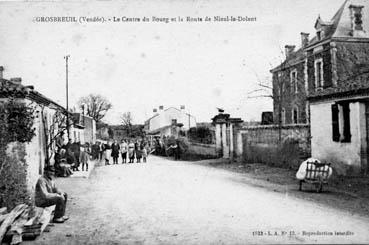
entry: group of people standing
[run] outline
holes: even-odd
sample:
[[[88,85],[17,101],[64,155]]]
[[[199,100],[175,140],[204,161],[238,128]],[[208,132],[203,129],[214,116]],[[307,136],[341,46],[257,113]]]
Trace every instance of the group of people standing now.
[[[90,148],[88,143],[82,145],[80,142],[75,142],[71,139],[69,139],[67,144],[64,143],[61,137],[56,143],[56,148],[54,158],[55,164],[55,172],[56,176],[61,177],[67,177],[74,173],[72,171],[80,171],[79,168],[81,166],[83,172],[84,170],[88,171],[88,167],[90,156]]]
[[[164,136],[163,138],[156,137],[154,141],[153,142],[153,148],[155,149],[155,153],[154,154],[161,156],[174,156],[174,160],[179,160],[182,152],[182,148],[179,139],[169,138]]]
[[[141,163],[141,159],[145,163],[150,152],[150,147],[145,141],[141,140],[130,140],[122,139],[119,144],[116,139],[111,145],[109,142],[105,143],[101,142],[97,142],[97,144],[92,147],[92,152],[93,158],[99,159],[105,161],[105,165],[110,165],[110,161],[112,157],[113,164],[118,164],[119,157],[121,157],[122,164],[126,164],[128,159],[130,161],[127,163],[134,163],[135,158],[137,163]]]

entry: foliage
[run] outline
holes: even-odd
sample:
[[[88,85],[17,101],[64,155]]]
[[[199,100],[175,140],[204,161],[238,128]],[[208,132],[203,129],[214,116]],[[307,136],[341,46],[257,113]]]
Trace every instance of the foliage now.
[[[182,155],[188,151],[189,145],[190,144],[186,138],[184,137],[175,138],[174,136],[163,138],[164,142],[165,149],[168,149],[166,152],[166,154],[170,156],[171,155],[173,154],[173,149],[169,149],[169,148],[171,146],[178,144],[178,146],[180,150],[180,154]]]
[[[79,99],[78,104],[79,108],[82,110],[86,109],[86,114],[94,119],[97,123],[101,121],[105,116],[107,112],[108,111],[112,108],[112,104],[104,97],[100,95],[96,94],[90,94],[90,95],[83,97]]]
[[[22,143],[30,142],[35,135],[35,128],[33,127],[34,117],[34,108],[31,106],[13,99],[8,100],[10,101],[0,104],[0,175],[0,206],[7,206],[8,208],[12,208],[20,202],[29,202],[26,188],[26,179],[27,175],[26,171],[25,152],[25,147]]]
[[[34,114],[34,107],[28,106],[22,102],[18,102],[12,98],[9,102],[0,105],[0,120],[2,124],[1,127],[0,142],[12,142],[16,141],[23,142],[30,142],[35,134],[35,129],[33,128]]]
[[[194,127],[190,128],[188,132],[188,136],[189,140],[200,143],[206,144],[210,144],[214,143],[214,130],[213,132],[210,128],[203,126],[199,126],[201,127]]]
[[[129,136],[132,134],[132,122],[133,120],[131,112],[124,112],[121,116],[122,125],[126,131]]]

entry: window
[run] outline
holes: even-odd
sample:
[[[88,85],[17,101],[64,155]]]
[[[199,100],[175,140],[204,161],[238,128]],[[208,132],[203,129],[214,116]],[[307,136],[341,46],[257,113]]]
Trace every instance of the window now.
[[[318,88],[322,88],[324,84],[323,75],[323,61],[320,57],[320,59],[315,60],[315,86],[318,90]]]
[[[286,119],[286,115],[285,110],[286,109],[282,108],[281,113],[281,124],[284,125],[285,125],[286,120],[284,119]]]
[[[292,71],[291,70],[290,77],[291,90],[293,93],[297,93],[297,73],[296,69]]]
[[[296,107],[294,107],[292,111],[292,120],[293,124],[298,124],[298,108]]]
[[[341,140],[341,142],[349,142],[351,141],[350,124],[350,114],[349,103],[346,103],[342,105],[343,119],[343,137]]]
[[[351,142],[350,121],[350,114],[349,103],[345,103],[341,104],[335,104],[331,106],[332,114],[332,140],[337,142],[341,141],[342,142]],[[342,134],[341,134],[340,130],[343,130]],[[342,126],[342,128],[340,128],[340,123]],[[340,115],[341,112],[341,117]]]
[[[331,107],[332,115],[332,140],[338,142],[340,138],[339,125],[339,111],[338,106],[337,104],[333,104]]]

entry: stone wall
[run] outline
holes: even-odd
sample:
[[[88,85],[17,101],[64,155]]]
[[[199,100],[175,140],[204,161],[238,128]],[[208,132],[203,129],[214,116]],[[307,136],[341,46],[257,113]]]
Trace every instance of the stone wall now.
[[[271,125],[243,128],[241,128],[235,132],[235,140],[236,150],[235,154],[236,158],[242,161],[253,163],[258,162],[275,166],[297,168],[303,159],[305,159],[310,156],[311,149],[310,136],[310,126],[303,124],[299,124],[295,125],[287,125],[280,128],[275,125]]]
[[[368,71],[369,67],[369,47],[368,43],[357,43],[359,42],[351,43],[346,42],[344,43],[337,42],[337,71],[338,81],[344,81],[355,75],[357,75]]]
[[[38,179],[43,172],[43,168],[45,163],[46,153],[46,141],[44,131],[45,126],[43,123],[41,113],[41,108],[37,105],[35,109],[35,117],[33,121],[34,135],[29,142],[12,141],[6,145],[5,154],[2,155],[4,164],[0,168],[0,186],[6,190],[0,189],[0,206],[5,205],[9,208],[11,208],[20,203],[27,203],[32,204],[34,198],[35,186]],[[52,117],[56,111],[54,109],[46,108],[44,110],[47,120],[46,124],[50,125]],[[52,156],[50,164],[54,164]],[[31,102],[26,100],[27,104]]]
[[[204,144],[193,142],[189,142],[187,152],[186,150],[185,156],[186,154],[188,158],[194,157],[198,157],[203,159],[206,158],[217,158],[217,153],[215,144]]]

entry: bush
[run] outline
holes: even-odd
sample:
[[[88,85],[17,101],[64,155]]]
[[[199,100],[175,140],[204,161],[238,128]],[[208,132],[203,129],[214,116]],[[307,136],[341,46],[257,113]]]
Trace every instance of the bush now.
[[[213,144],[214,142],[214,131],[211,130],[207,127],[202,126],[200,127],[194,127],[190,128],[188,132],[188,136],[189,140],[200,143],[207,144]]]
[[[10,209],[19,203],[28,201],[26,181],[27,173],[26,171],[27,167],[25,160],[25,147],[23,143],[30,142],[35,134],[35,130],[33,126],[34,118],[34,108],[28,106],[24,103],[12,99],[7,102],[0,104],[0,175],[0,207],[6,206]]]

